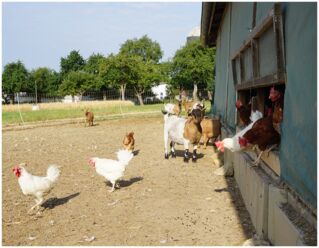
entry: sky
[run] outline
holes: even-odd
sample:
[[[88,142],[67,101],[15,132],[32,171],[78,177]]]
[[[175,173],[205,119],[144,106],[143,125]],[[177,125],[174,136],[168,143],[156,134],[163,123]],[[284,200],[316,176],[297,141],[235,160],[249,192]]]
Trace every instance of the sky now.
[[[173,57],[175,52],[185,44],[188,33],[196,26],[200,26],[201,10],[201,2],[142,2],[138,3],[128,2],[98,2],[92,3],[74,2],[2,2],[2,67],[11,62],[22,61],[28,70],[35,69],[39,67],[47,67],[59,71],[61,57],[65,57],[73,50],[78,50],[85,60],[94,53],[99,53],[107,56],[111,53],[118,53],[120,47],[127,39],[139,38],[145,35],[159,43],[164,53],[163,60]]]

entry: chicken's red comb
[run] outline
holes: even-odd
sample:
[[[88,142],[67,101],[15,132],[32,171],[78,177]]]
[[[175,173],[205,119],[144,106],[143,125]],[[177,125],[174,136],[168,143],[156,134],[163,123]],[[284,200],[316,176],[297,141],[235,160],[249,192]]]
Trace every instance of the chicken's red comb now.
[[[276,91],[274,87],[275,86],[271,87],[269,95],[269,99],[270,99],[275,96],[279,94],[280,93],[277,89]]]
[[[239,108],[243,105],[241,101],[239,100],[237,100],[235,106],[236,104],[236,108]]]

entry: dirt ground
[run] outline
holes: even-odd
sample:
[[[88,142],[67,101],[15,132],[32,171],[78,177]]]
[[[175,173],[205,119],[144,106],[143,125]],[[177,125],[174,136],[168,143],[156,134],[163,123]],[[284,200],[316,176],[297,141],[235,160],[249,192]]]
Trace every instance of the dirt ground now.
[[[149,118],[123,119],[104,121],[93,127],[86,128],[81,124],[72,124],[50,127],[40,127],[24,130],[3,132],[2,207],[3,214],[2,225],[2,245],[133,245],[207,245],[211,246],[224,245],[239,245],[253,236],[254,230],[234,179],[215,175],[213,171],[219,167],[214,149],[211,145],[205,150],[199,149],[200,159],[195,163],[184,164],[182,156],[182,146],[177,146],[178,158],[164,160],[163,135],[163,118]],[[33,197],[23,195],[11,168],[22,162],[26,162],[28,171],[36,175],[45,175],[48,164],[60,164],[62,173],[54,188],[47,197],[40,214],[27,215],[27,211],[35,203]],[[128,166],[120,183],[121,188],[109,193],[110,185],[87,164],[88,158],[95,156],[115,159],[115,152],[121,147],[124,134],[132,129],[135,133],[137,153]]]

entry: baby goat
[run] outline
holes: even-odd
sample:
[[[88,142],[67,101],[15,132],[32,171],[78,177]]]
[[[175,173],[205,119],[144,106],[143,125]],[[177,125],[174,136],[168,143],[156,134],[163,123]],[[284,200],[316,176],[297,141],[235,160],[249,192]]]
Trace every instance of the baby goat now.
[[[204,147],[202,148],[206,149],[207,144],[210,138],[215,138],[215,141],[220,136],[221,132],[221,124],[219,119],[204,117],[200,124],[202,129],[202,139]]]
[[[88,111],[88,109],[85,110],[86,121],[85,125],[85,127],[87,122],[88,124],[88,126],[93,126],[93,122],[94,116],[93,112]]]
[[[188,162],[189,158],[189,144],[193,144],[193,152],[192,161],[196,163],[197,157],[197,146],[200,140],[201,136],[201,128],[200,123],[202,119],[202,110],[199,106],[201,105],[194,105],[190,112],[190,117],[187,119],[180,117],[178,117],[174,111],[174,104],[167,103],[169,104],[164,105],[164,110],[161,111],[164,115],[164,137],[165,159],[169,157],[167,148],[168,144],[168,137],[171,141],[170,144],[172,157],[176,157],[175,150],[175,143],[182,144],[184,145],[185,152],[184,153],[184,162]]]

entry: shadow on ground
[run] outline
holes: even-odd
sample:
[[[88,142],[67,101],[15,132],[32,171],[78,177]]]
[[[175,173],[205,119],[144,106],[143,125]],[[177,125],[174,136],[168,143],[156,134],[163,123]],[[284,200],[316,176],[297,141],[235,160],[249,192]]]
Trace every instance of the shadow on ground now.
[[[48,209],[52,209],[56,207],[57,206],[62,205],[66,203],[71,199],[78,196],[81,193],[79,192],[72,194],[68,196],[61,198],[51,198],[49,199],[41,205],[43,208]]]
[[[134,183],[138,182],[144,179],[142,178],[144,177],[134,177],[128,180],[118,180],[117,183],[118,184],[120,188],[125,187],[127,187],[133,184]],[[111,183],[107,181],[108,182],[105,182],[106,185],[110,187],[112,187],[112,184]]]

